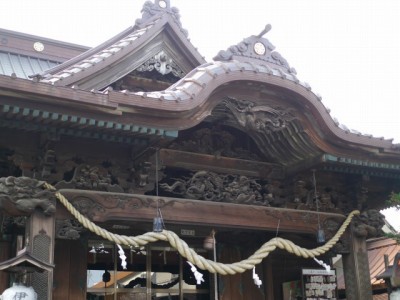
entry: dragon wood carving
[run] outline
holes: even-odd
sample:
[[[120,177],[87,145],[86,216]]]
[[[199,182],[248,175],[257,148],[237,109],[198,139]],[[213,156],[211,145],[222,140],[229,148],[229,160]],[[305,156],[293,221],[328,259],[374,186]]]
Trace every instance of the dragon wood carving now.
[[[287,127],[288,123],[296,118],[290,113],[290,110],[285,110],[268,106],[256,106],[256,104],[250,101],[244,100],[239,100],[232,98],[224,100],[224,105],[228,108],[241,126],[251,131],[263,134],[268,134],[272,132],[279,131]]]
[[[12,215],[31,214],[37,208],[41,208],[46,215],[53,215],[56,209],[55,204],[56,200],[53,192],[48,190],[43,190],[43,182],[27,177],[6,177],[0,178],[0,208],[6,211]]]
[[[261,192],[263,187],[255,180],[245,176],[233,175],[219,175],[215,173],[206,171],[198,171],[190,179],[179,179],[171,185],[164,183],[160,183],[160,188],[167,192],[169,192],[190,199],[223,202],[247,204],[264,204]]]

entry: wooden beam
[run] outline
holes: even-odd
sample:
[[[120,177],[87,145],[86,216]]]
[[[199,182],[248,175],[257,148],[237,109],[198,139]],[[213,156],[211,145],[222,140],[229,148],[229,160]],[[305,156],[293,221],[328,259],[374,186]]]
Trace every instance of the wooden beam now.
[[[229,228],[235,228],[259,230],[276,231],[278,225],[281,232],[316,233],[318,228],[318,214],[312,211],[308,211],[260,206],[212,202],[140,195],[64,189],[60,191],[78,210],[94,222],[100,223],[108,221],[145,222],[151,222],[156,215],[157,202],[163,216],[165,223],[187,225],[198,225]],[[344,221],[345,216],[331,213],[319,213],[320,224],[324,224],[328,220],[339,225]],[[64,218],[60,214],[57,218]]]
[[[192,170],[208,170],[219,173],[237,174],[247,176],[262,178],[267,178],[280,179],[284,177],[284,168],[277,164],[269,163],[224,157],[213,155],[193,153],[175,150],[165,149],[160,149],[160,158],[164,166],[177,167]]]

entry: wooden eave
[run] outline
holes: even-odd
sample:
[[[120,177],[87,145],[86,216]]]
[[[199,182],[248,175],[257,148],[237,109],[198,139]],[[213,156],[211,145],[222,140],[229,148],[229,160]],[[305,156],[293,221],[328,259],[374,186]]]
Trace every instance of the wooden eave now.
[[[400,156],[400,148],[389,140],[366,136],[342,130],[332,119],[327,110],[318,97],[308,87],[297,80],[293,75],[275,71],[270,68],[232,61],[209,63],[196,68],[180,81],[164,91],[148,93],[136,93],[109,91],[104,93],[84,91],[67,87],[61,87],[3,76],[0,80],[0,93],[6,96],[1,102],[9,104],[14,101],[11,97],[17,98],[33,107],[46,104],[52,111],[57,112],[61,106],[82,117],[102,115],[106,121],[160,128],[167,130],[177,131],[193,127],[206,119],[223,99],[222,95],[237,97],[239,88],[241,97],[254,101],[259,105],[269,105],[261,94],[262,89],[274,91],[279,95],[283,95],[284,99],[277,99],[284,105],[293,107],[296,111],[298,125],[292,128],[292,132],[298,131],[296,141],[286,140],[291,137],[292,133],[281,136],[281,132],[270,136],[271,142],[279,141],[293,150],[293,154],[300,161],[306,157],[302,154],[314,152],[311,159],[326,153],[338,156],[352,156],[361,157],[367,160],[387,161],[398,163]],[[255,92],[254,85],[261,91]],[[279,155],[280,147],[274,152]]]
[[[182,69],[186,73],[201,64],[206,63],[204,59],[198,52],[183,33],[181,29],[167,12],[156,16],[140,26],[135,26],[127,30],[99,46],[90,50],[86,53],[46,72],[40,75],[44,82],[53,82],[55,85],[66,86],[78,85],[80,89],[87,90],[101,90],[114,82],[130,73],[156,54],[163,50],[167,52]]]
[[[15,272],[23,271],[25,267],[25,269],[34,270],[39,272],[48,271],[52,271],[55,266],[51,264],[42,261],[34,256],[28,251],[25,249],[15,257],[0,263],[0,270]]]

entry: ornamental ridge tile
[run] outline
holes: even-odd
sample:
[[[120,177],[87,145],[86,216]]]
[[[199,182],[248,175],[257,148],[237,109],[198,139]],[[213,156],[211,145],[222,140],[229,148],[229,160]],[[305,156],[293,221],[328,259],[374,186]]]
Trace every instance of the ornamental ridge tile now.
[[[130,45],[143,36],[150,30],[161,22],[167,22],[175,24],[183,36],[182,39],[187,41],[191,45],[188,36],[187,30],[183,29],[181,24],[179,10],[170,6],[170,0],[154,0],[154,2],[150,1],[145,1],[142,11],[142,17],[137,19],[134,26],[119,35],[119,39],[115,37],[97,47],[90,50],[79,59],[79,57],[73,60],[73,65],[70,61],[63,65],[47,72],[41,73],[42,82],[56,85],[68,85],[68,81],[63,84],[62,80],[66,79],[84,71],[89,70],[95,67],[98,70],[97,64],[102,64],[107,65],[112,56],[117,54],[130,46]],[[205,60],[199,54],[197,50],[193,47],[192,51],[196,53],[197,59],[202,64]],[[174,68],[180,72],[179,68]],[[130,51],[136,48],[130,48]],[[177,77],[183,77],[182,75]]]
[[[295,69],[290,67],[286,59],[278,52],[273,50],[276,49],[269,40],[263,37],[268,32],[272,29],[269,23],[260,34],[256,36],[254,35],[244,39],[243,41],[230,47],[226,50],[221,50],[214,59],[217,61],[227,61],[236,60],[244,62],[253,63],[257,65],[265,63],[280,71],[284,71],[281,76],[286,76],[285,73],[296,74]]]

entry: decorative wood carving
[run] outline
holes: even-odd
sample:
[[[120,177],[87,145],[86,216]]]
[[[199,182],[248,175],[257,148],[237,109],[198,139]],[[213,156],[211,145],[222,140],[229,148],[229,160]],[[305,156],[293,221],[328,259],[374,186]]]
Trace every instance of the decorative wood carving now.
[[[254,151],[250,151],[244,148],[243,139],[236,133],[232,133],[217,126],[209,128],[201,128],[195,131],[191,131],[182,138],[171,144],[170,148],[176,150],[213,155],[220,157],[226,157],[249,160],[255,160],[259,161],[262,160],[258,154]]]
[[[33,213],[36,208],[42,209],[45,215],[52,215],[56,212],[54,192],[42,189],[43,182],[27,177],[4,177],[0,179],[0,208],[12,215],[29,215]]]
[[[42,134],[43,145],[41,146],[42,152],[39,158],[39,161],[37,169],[40,177],[38,178],[45,180],[50,179],[51,175],[56,172],[55,169],[56,169],[57,161],[55,147],[56,142],[60,140],[59,134],[54,133]]]
[[[348,199],[332,186],[327,187],[323,185],[317,189],[317,198],[310,180],[305,178],[278,180],[271,176],[245,176],[249,175],[262,175],[238,167],[230,169],[225,161],[225,170],[218,163],[219,159],[213,160],[211,156],[209,161],[202,155],[198,155],[197,165],[193,163],[194,159],[186,159],[185,155],[194,155],[178,152],[168,157],[170,150],[161,151],[164,165],[196,170],[204,166],[208,169],[222,171],[219,173],[202,170],[194,172],[165,168],[165,179],[159,183],[161,195],[183,198],[210,201],[259,205],[275,207],[324,212],[342,213],[341,202]],[[258,166],[255,162],[253,171],[257,171]],[[265,165],[266,169],[272,165]],[[211,164],[215,161],[215,165]]]
[[[140,26],[150,19],[154,16],[161,13],[165,12],[171,15],[176,24],[178,25],[182,33],[187,37],[188,35],[188,31],[182,28],[182,24],[180,20],[180,15],[179,11],[176,7],[172,7],[170,6],[170,2],[171,1],[167,0],[162,1],[156,0],[154,4],[150,1],[146,1],[143,6],[142,11],[142,17],[141,19],[137,19],[135,23],[138,26]],[[161,5],[158,3],[162,2],[166,4],[165,5]]]
[[[84,229],[80,223],[77,220],[73,219],[66,219],[64,220],[56,220],[56,238],[63,239],[69,239],[76,240],[80,238],[80,234],[84,231]]]
[[[12,156],[14,153],[14,151],[10,149],[4,148],[0,148],[0,177],[14,175],[12,176],[17,176],[21,174],[21,171],[17,166],[12,160]]]
[[[0,228],[0,232],[1,232],[5,234],[14,234],[16,233],[16,229],[23,230],[24,232],[27,221],[27,216],[17,216],[13,217],[7,216],[3,216],[2,223],[2,227]]]
[[[117,219],[129,222],[145,221],[151,223],[156,213],[157,205],[162,211],[165,223],[184,224],[198,224],[228,227],[237,227],[239,223],[241,228],[269,230],[275,230],[279,221],[281,231],[316,233],[318,225],[318,216],[317,212],[286,209],[281,209],[259,206],[211,202],[139,195],[132,195],[91,191],[61,190],[60,192],[83,214],[96,222],[104,222]],[[322,224],[328,219],[332,222],[340,224],[344,221],[345,217],[339,214],[320,213],[319,218]]]
[[[229,98],[224,101],[225,106],[230,110],[240,125],[250,132],[255,132],[263,134],[268,134],[272,132],[279,131],[287,127],[287,123],[295,119],[294,115],[291,114],[291,110],[278,107],[262,106],[258,106],[253,102],[245,100],[238,100],[233,98]]]
[[[42,160],[41,159],[41,164],[42,168],[41,175],[42,178],[48,178],[50,175],[52,171],[52,170],[55,166],[56,162],[56,158],[55,151],[53,150],[48,149],[45,153]]]
[[[245,176],[233,175],[220,175],[213,172],[203,171],[197,171],[190,179],[179,179],[170,185],[163,183],[158,186],[165,191],[190,199],[211,201],[233,203],[266,205],[269,203],[262,198],[262,186],[254,179]]]
[[[172,73],[173,75],[177,77],[177,79],[182,78],[186,75],[185,74],[181,69],[168,55],[168,54],[163,51],[160,51],[160,52],[137,68],[136,70],[140,72],[150,72],[154,70],[158,71],[160,74],[165,75]]]
[[[267,39],[262,37],[271,29],[271,25],[268,24],[262,32],[258,36],[254,36],[254,35],[244,39],[244,40],[236,45],[231,46],[226,50],[221,50],[215,58],[214,56],[214,60],[223,61],[228,61],[236,59],[242,61],[254,61],[259,64],[268,63],[282,68],[286,71],[292,74],[296,74],[295,69],[290,67],[286,59],[277,51],[273,51],[275,48],[271,42]]]
[[[108,171],[103,168],[99,167],[92,167],[88,165],[80,165],[75,169],[73,177],[70,181],[61,181],[54,186],[58,189],[67,188],[73,188],[91,190],[95,190],[115,192],[123,192],[123,189],[118,185],[112,183],[112,175]]]
[[[384,235],[383,234],[382,228],[385,224],[385,218],[383,214],[382,214],[377,210],[372,209],[367,211],[362,212],[360,215],[355,217],[353,221],[354,227],[354,234],[359,237],[366,238],[370,238]]]

